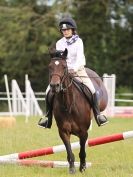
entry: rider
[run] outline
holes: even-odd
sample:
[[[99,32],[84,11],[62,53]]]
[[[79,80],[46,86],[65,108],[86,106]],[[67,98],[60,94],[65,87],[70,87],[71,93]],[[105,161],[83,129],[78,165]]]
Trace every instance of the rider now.
[[[88,76],[85,70],[85,66],[86,62],[84,54],[84,48],[82,39],[78,36],[76,31],[77,27],[76,23],[73,19],[69,17],[70,18],[63,18],[59,23],[59,27],[60,31],[63,36],[61,39],[56,42],[56,50],[60,50],[64,51],[66,47],[68,49],[67,64],[69,73],[76,73],[77,76],[78,74],[78,80],[85,84],[89,89],[91,91],[93,100],[92,107],[95,119],[99,127],[107,123],[108,122],[107,118],[103,115],[100,114],[100,110],[98,104],[97,94],[92,82]],[[52,120],[52,109],[50,109],[50,105],[48,105],[48,102],[46,98],[46,109],[47,113],[48,114],[45,116],[49,118],[44,120],[42,118],[38,123],[39,126],[45,128],[51,128]],[[48,88],[46,92],[48,93],[49,87]]]

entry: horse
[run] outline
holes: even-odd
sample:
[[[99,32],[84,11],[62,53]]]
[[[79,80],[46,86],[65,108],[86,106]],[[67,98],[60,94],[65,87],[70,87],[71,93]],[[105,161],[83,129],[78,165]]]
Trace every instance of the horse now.
[[[51,60],[49,64],[49,75],[50,93],[51,91],[53,95],[54,93],[53,109],[53,113],[58,129],[59,135],[63,142],[66,148],[67,155],[67,159],[69,164],[69,173],[71,174],[75,173],[75,168],[74,164],[75,158],[73,153],[72,150],[70,142],[71,135],[75,135],[79,138],[80,148],[79,154],[80,162],[79,170],[81,172],[85,171],[86,167],[86,156],[85,147],[86,141],[88,137],[88,130],[90,126],[91,123],[92,113],[91,105],[86,98],[82,92],[77,87],[74,83],[74,80],[75,76],[74,76],[68,72],[67,62],[66,60],[68,52],[66,48],[64,51],[49,51],[51,58]],[[99,91],[99,98],[100,110],[102,111],[106,108],[107,102],[107,93],[102,81],[100,77],[93,71],[87,68],[87,72],[92,80],[93,83],[97,91]]]

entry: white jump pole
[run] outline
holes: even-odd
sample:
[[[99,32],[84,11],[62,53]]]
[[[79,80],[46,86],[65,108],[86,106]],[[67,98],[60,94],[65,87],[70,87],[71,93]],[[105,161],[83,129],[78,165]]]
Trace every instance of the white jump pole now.
[[[5,82],[6,91],[8,100],[8,104],[10,115],[11,118],[13,114],[12,113],[11,99],[10,97],[9,88],[8,81],[6,73],[4,76]]]
[[[33,150],[28,151],[24,152],[16,153],[0,156],[0,160],[5,159],[14,159],[18,160],[23,159],[35,157],[39,156],[43,156],[53,154],[58,152],[62,152],[67,150],[66,149],[64,145],[56,145],[58,146],[49,147]],[[91,139],[88,139],[86,142],[86,147],[89,146],[89,147],[99,145],[113,142],[117,141],[124,140],[131,138],[133,138],[133,131],[129,131],[125,132],[116,134],[114,134],[106,136],[99,137]],[[71,143],[72,150],[73,149],[78,149],[80,146],[79,142],[73,142],[75,143]]]
[[[2,159],[4,160],[0,160],[0,164],[13,164],[13,165],[15,164],[23,166],[36,166],[45,167],[54,168],[58,168],[69,167],[69,163],[66,161],[51,161],[35,160],[20,160]],[[86,168],[91,167],[91,162],[86,162],[86,167],[88,167]],[[75,166],[75,167],[79,167],[80,163],[78,162],[74,162]]]

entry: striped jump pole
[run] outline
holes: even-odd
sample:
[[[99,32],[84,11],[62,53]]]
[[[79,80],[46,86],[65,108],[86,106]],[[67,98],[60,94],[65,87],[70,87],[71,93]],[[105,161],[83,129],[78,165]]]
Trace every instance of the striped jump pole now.
[[[41,149],[27,151],[25,152],[15,153],[7,155],[0,156],[0,160],[4,158],[9,159],[17,159],[15,160],[30,158],[34,157],[47,155],[52,154],[59,152],[66,151],[66,149],[64,145],[59,145],[57,146],[49,147],[45,148],[41,148]],[[86,141],[86,146],[90,146],[88,147],[99,145],[113,142],[117,141],[124,140],[131,138],[133,138],[133,131],[129,131],[121,133],[105,136],[100,137],[91,139]],[[71,143],[72,150],[73,149],[78,149],[80,146],[79,142],[73,142],[75,143]]]
[[[1,164],[5,164],[3,165],[7,164],[16,165],[16,164],[22,166],[37,166],[47,168],[45,167],[50,168],[60,168],[69,167],[69,163],[66,161],[51,161],[35,160],[22,160],[8,159],[4,159],[2,160],[1,158],[0,163]],[[86,165],[87,168],[91,167],[92,163],[91,165],[91,162],[87,162]],[[78,162],[73,163],[75,164],[75,167],[79,167],[80,163]]]

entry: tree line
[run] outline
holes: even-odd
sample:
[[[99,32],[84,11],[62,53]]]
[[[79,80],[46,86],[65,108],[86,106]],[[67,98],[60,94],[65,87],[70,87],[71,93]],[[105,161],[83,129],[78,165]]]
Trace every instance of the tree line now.
[[[0,0],[0,23],[1,21],[0,30],[0,91],[5,90],[3,77],[4,73],[8,75],[9,81],[16,79],[19,83],[22,89],[24,89],[24,75],[28,74],[32,84],[33,89],[37,91],[45,91],[48,83],[48,69],[49,57],[48,48],[58,40],[61,36],[58,27],[59,19],[65,16],[71,16],[76,20],[78,28],[78,33],[83,40],[85,48],[85,54],[87,62],[87,67],[88,67],[96,71],[102,78],[103,73],[116,74],[117,82],[117,87],[126,87],[131,90],[133,89],[133,22],[133,6],[132,1],[116,0],[109,1],[107,0],[84,0],[82,1],[78,0],[74,1],[62,0],[55,1],[52,5],[48,5],[46,1],[20,0]]]

